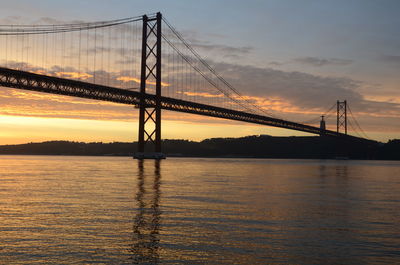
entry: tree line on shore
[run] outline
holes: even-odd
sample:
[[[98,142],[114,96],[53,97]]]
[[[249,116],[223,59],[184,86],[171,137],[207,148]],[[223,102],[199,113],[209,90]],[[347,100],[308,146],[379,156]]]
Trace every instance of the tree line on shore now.
[[[332,138],[315,136],[303,137],[278,137],[259,135],[236,138],[216,138],[206,139],[200,142],[185,140],[163,140],[162,144],[164,153],[168,156],[213,157],[237,157],[260,158],[290,158],[313,159],[329,159],[338,158],[363,159],[400,160],[400,140],[391,140],[386,143],[367,144],[363,142],[348,142],[343,140]],[[7,155],[78,155],[105,156],[103,155],[124,156],[132,156],[137,149],[137,143],[114,142],[110,143],[95,142],[89,143],[65,141],[48,141],[40,143],[31,143],[15,145],[4,145],[0,146],[0,154]]]

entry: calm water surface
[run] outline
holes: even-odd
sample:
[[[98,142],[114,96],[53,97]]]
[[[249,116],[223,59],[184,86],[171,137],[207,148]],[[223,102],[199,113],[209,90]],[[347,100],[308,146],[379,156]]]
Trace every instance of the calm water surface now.
[[[400,264],[400,162],[352,161],[218,159],[201,159],[169,158],[159,163],[152,161],[141,162],[123,157],[0,156],[0,264],[233,264]]]

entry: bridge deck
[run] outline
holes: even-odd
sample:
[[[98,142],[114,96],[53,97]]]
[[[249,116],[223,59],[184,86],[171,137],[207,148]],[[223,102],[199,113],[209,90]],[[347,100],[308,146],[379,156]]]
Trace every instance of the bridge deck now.
[[[142,95],[138,92],[73,80],[37,74],[29,72],[16,70],[5,68],[0,68],[0,86],[50,93],[113,102],[138,106],[141,98],[143,96],[148,106],[155,106],[155,95],[147,94]],[[161,103],[162,109],[208,116],[240,121],[300,131],[314,134],[318,134],[322,133],[327,136],[347,138],[351,140],[371,141],[366,139],[348,135],[329,130],[320,131],[320,128],[303,124],[275,118],[223,108],[166,97],[161,97]]]

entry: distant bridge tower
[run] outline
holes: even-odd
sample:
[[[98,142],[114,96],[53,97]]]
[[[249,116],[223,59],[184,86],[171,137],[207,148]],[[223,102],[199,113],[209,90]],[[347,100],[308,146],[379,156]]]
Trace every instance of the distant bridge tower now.
[[[319,134],[323,135],[325,130],[326,130],[326,124],[324,119],[324,115],[322,115],[321,118],[320,125],[320,129],[321,133]]]
[[[341,101],[338,100],[337,103],[337,132],[339,133],[343,133],[347,135],[347,100]]]
[[[153,17],[143,16],[142,48],[141,69],[141,76],[140,91],[141,95],[139,107],[139,124],[138,151],[134,157],[139,159],[148,158],[160,159],[165,157],[161,152],[161,45],[162,39],[161,26],[162,18],[161,13],[157,13],[157,15]],[[145,98],[147,84],[155,84],[155,94],[154,101],[147,101]],[[146,143],[150,142],[154,148],[149,150],[145,148]]]

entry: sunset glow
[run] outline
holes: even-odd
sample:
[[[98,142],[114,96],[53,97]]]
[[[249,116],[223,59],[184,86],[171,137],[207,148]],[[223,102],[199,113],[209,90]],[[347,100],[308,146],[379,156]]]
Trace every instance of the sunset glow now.
[[[85,80],[93,77],[93,75],[87,73],[75,72],[55,72],[56,76],[66,78],[82,79]]]
[[[138,84],[140,84],[140,79],[138,78],[126,76],[121,76],[117,78],[118,81],[127,82],[132,82],[132,81]],[[161,82],[161,86],[164,87],[169,87],[170,85],[170,84],[163,82]],[[147,84],[152,85],[156,85],[156,82],[152,81],[147,81]]]
[[[254,105],[272,117],[319,126],[320,115],[324,115],[329,129],[336,130],[335,109],[326,115],[326,111],[339,100],[347,100],[360,125],[371,138],[382,141],[399,138],[400,131],[399,56],[394,48],[400,42],[395,21],[388,21],[390,16],[377,20],[371,19],[367,8],[360,10],[357,18],[343,14],[343,18],[329,15],[323,19],[312,16],[326,7],[317,6],[305,10],[301,4],[295,4],[305,15],[300,19],[296,14],[284,21],[271,10],[283,4],[259,3],[267,13],[247,9],[243,3],[234,3],[250,20],[236,21],[229,15],[220,16],[215,11],[206,10],[215,15],[221,28],[215,28],[215,24],[197,15],[187,18],[163,2],[159,2],[154,8],[161,9],[205,61],[241,95],[232,92],[229,99],[216,86],[225,83],[199,68],[202,64],[196,65],[189,55],[185,60],[174,57],[172,48],[164,42],[162,82],[163,95],[185,100],[196,100],[200,103],[235,109],[240,109],[237,103]],[[29,72],[131,90],[138,89],[140,85],[141,35],[141,23],[134,26],[120,29],[106,28],[93,32],[80,31],[65,33],[44,35],[43,39],[34,37],[8,37],[1,41],[0,59],[4,67],[15,69],[24,69]],[[0,92],[1,143],[16,143],[54,139],[93,141],[137,141],[137,128],[138,110],[131,106],[102,101],[63,96],[3,87]],[[257,134],[284,135],[305,135],[299,132],[174,112],[163,112],[163,138],[201,139],[213,137],[237,136]],[[49,19],[48,14],[58,14],[59,7],[53,3],[45,6],[48,11],[45,17],[41,12],[43,7],[31,6],[32,12],[16,7],[1,11],[1,24],[61,24],[73,21],[94,21],[105,18],[99,15],[108,10],[110,18],[136,15],[148,12],[148,6],[125,3],[119,8],[96,6],[90,16],[75,14],[73,7],[65,7],[65,12]],[[148,70],[147,91],[153,93],[156,84]],[[200,4],[192,5],[181,3],[198,15],[197,5],[201,10]],[[254,32],[253,23],[259,23],[264,32]],[[301,24],[304,32],[299,35],[296,27]],[[365,32],[357,30],[358,25],[364,25]],[[341,22],[351,26],[343,28]],[[331,6],[333,11],[340,7]],[[220,8],[222,3],[214,3]],[[131,14],[133,9],[139,14]],[[227,21],[233,25],[227,26]]]

